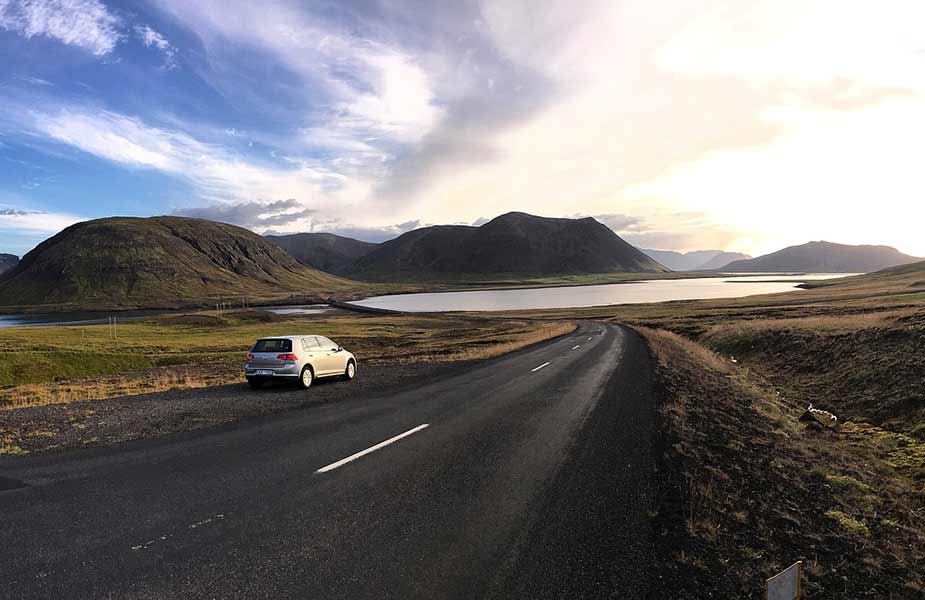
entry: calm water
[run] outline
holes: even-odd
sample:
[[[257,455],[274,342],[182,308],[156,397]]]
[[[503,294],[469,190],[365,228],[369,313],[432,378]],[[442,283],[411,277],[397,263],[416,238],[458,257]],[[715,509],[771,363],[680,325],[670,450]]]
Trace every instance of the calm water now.
[[[25,326],[80,325],[107,324],[110,315],[115,315],[117,319],[117,324],[146,318],[160,314],[165,314],[161,311],[134,311],[130,312],[104,313],[86,312],[34,314],[0,314],[0,328]]]
[[[119,323],[124,323],[136,320],[165,315],[182,313],[184,311],[155,311],[140,311],[105,313],[83,312],[35,314],[20,314],[0,315],[0,328],[31,326],[65,326],[107,324],[110,316],[114,315]],[[328,305],[294,305],[290,306],[268,307],[262,310],[280,315],[314,315],[323,314],[332,310]]]
[[[264,309],[268,312],[275,314],[284,316],[289,315],[313,315],[326,313],[332,310],[327,304],[314,304],[312,305],[297,305],[281,307],[271,307]]]
[[[359,305],[377,308],[411,312],[483,311],[588,307],[605,305],[647,303],[680,300],[725,298],[791,291],[801,282],[848,276],[844,274],[821,274],[791,275],[764,274],[730,278],[712,278],[661,280],[599,285],[507,290],[486,290],[454,292],[406,294],[374,297],[354,302]]]
[[[763,274],[731,278],[661,280],[616,284],[512,290],[492,290],[394,295],[369,298],[355,303],[364,306],[411,312],[479,311],[582,307],[603,305],[657,302],[676,300],[721,298],[790,291],[798,284],[804,281],[842,277],[846,274],[829,274],[787,275]],[[116,314],[119,323],[165,314],[177,314],[160,311],[137,311],[118,313],[65,313],[0,315],[0,327],[42,326],[106,324],[110,314]],[[282,315],[319,315],[332,310],[325,305],[267,307],[263,310]]]

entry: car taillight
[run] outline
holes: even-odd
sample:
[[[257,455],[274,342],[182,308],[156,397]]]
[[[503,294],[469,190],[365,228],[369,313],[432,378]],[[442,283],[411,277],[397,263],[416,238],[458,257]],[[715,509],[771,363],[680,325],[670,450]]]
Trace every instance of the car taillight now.
[[[291,354],[281,354],[277,356],[277,359],[285,361],[297,361],[298,357],[294,354],[289,353]]]
[[[255,358],[253,354],[252,353],[248,353],[247,356],[247,360],[253,360]]]

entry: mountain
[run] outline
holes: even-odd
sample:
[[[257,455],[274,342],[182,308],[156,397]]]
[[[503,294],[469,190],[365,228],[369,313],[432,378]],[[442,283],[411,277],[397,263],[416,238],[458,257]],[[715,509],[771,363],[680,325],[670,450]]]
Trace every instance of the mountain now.
[[[344,274],[357,259],[368,254],[376,248],[378,244],[363,241],[328,233],[299,233],[290,235],[270,235],[264,236],[278,245],[299,261],[304,264],[329,273]]]
[[[19,259],[17,256],[10,254],[0,254],[0,274],[12,269],[19,263]]]
[[[176,217],[129,218],[115,217],[78,223],[50,238],[25,255],[17,267],[0,277],[0,305],[62,305],[99,308],[167,307],[194,304],[210,304],[216,297],[265,296],[284,296],[295,293],[315,298],[324,297],[332,292],[353,289],[361,285],[303,266],[273,243],[250,231],[236,226],[199,219]]]
[[[738,272],[799,272],[866,273],[923,260],[901,253],[893,247],[864,245],[854,246],[821,241],[817,241],[801,245],[788,247],[779,251],[749,260],[735,261],[723,267],[723,271]]]
[[[709,270],[719,268],[734,260],[749,259],[752,257],[746,254],[716,250],[691,251],[684,253],[673,251],[645,249],[640,250],[663,265],[674,271],[692,271]]]
[[[436,226],[417,229],[380,244],[376,249],[357,260],[347,273],[358,278],[380,279],[387,278],[437,279],[459,275],[529,274],[533,276],[540,275],[620,272],[663,272],[667,270],[660,264],[629,244],[604,225],[592,218],[574,219],[540,217],[512,211],[479,226]]]
[[[753,257],[747,254],[735,252],[721,252],[711,259],[700,265],[697,269],[702,271],[709,270],[717,270],[722,269],[731,262],[742,260],[749,260]]]

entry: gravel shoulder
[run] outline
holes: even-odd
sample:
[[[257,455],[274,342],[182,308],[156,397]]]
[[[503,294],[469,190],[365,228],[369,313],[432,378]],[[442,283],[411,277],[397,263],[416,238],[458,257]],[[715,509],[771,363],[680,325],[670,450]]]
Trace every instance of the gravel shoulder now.
[[[0,454],[17,455],[51,452],[113,444],[132,440],[152,438],[193,430],[218,426],[258,416],[348,400],[357,396],[367,397],[390,392],[418,381],[452,375],[466,369],[477,361],[386,363],[362,366],[354,382],[331,378],[317,380],[308,391],[284,384],[268,385],[259,390],[252,390],[244,382],[204,388],[184,389],[107,399],[11,409],[0,411]]]

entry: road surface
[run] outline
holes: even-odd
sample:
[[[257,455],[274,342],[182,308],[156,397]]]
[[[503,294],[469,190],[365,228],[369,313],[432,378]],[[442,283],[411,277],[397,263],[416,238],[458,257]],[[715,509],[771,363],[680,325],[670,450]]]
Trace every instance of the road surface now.
[[[654,414],[650,360],[644,344],[630,329],[585,322],[572,334],[379,397],[371,396],[250,420],[227,427],[99,449],[0,459],[0,595],[4,598],[637,598],[647,594],[652,541],[645,514],[654,503]]]

